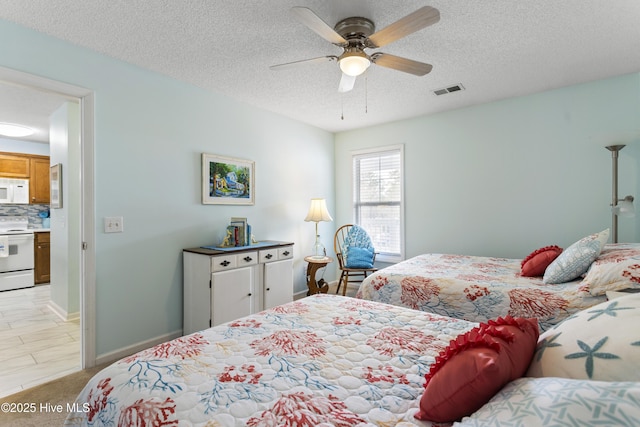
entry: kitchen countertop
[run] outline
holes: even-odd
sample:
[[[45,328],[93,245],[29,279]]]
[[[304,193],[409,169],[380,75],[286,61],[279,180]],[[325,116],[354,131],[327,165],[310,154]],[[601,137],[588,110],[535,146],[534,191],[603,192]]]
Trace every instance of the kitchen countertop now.
[[[39,232],[50,232],[50,228],[31,228],[28,230],[32,230],[34,233]]]

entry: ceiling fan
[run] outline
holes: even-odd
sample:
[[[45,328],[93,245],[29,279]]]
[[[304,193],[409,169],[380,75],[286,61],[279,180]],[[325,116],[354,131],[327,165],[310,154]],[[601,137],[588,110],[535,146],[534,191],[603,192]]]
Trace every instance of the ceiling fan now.
[[[350,91],[354,86],[356,77],[364,73],[371,63],[396,70],[420,76],[427,74],[431,71],[433,65],[381,52],[375,52],[370,55],[366,53],[364,49],[377,49],[424,28],[439,21],[440,15],[438,10],[429,6],[425,6],[376,32],[374,23],[369,19],[361,17],[351,17],[341,20],[332,28],[311,10],[305,7],[293,7],[290,12],[302,23],[331,43],[342,48],[343,52],[340,56],[330,55],[271,66],[271,70],[280,70],[301,65],[331,61],[337,61],[342,72],[339,88],[340,93]]]

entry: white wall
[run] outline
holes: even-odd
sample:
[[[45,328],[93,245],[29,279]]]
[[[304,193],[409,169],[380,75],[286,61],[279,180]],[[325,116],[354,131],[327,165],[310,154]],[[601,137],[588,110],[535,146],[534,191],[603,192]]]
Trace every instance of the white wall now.
[[[79,244],[81,238],[79,194],[81,190],[80,185],[80,109],[77,102],[66,102],[53,113],[50,119],[50,165],[60,164],[62,171],[62,192],[61,196],[62,204],[61,208],[50,208],[50,215],[51,242],[50,251],[51,265],[50,280],[51,300],[66,318],[78,317],[80,309],[80,288],[81,248]]]
[[[369,128],[336,134],[336,224],[351,222],[351,173],[350,152],[361,148],[397,144],[405,144],[406,256],[410,257],[426,252],[457,253],[518,258],[541,246],[556,244],[565,247],[581,237],[611,226],[611,154],[604,146],[619,143],[629,144],[619,154],[620,197],[631,193],[640,201],[640,74],[633,74],[615,78]],[[634,219],[619,219],[619,241],[640,241],[639,215]]]
[[[294,242],[294,279],[296,292],[306,289],[303,258],[311,248],[314,237],[313,224],[303,222],[311,197],[326,197],[330,212],[334,211],[333,135],[329,133],[238,102],[63,42],[5,21],[0,21],[0,38],[12,42],[0,44],[0,66],[14,69],[87,88],[95,92],[95,159],[96,261],[96,352],[98,357],[138,343],[178,332],[182,326],[182,248],[216,244],[231,215],[248,217],[257,238]],[[256,201],[254,206],[238,207],[200,204],[201,156],[203,152],[254,160],[256,164]],[[124,233],[106,234],[102,231],[105,216],[124,216]],[[324,236],[332,235],[333,223],[322,223],[321,230]],[[317,171],[324,171],[319,180]]]

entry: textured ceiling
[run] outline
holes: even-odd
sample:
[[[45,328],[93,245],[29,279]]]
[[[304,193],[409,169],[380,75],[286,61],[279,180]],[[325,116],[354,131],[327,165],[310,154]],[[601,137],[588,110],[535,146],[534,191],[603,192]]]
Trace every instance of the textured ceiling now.
[[[521,0],[470,1],[466,0],[402,1],[330,0],[238,0],[231,2],[204,0],[109,1],[99,0],[0,0],[1,18],[142,67],[333,132],[346,130],[523,95],[583,82],[640,71],[640,0]],[[331,26],[347,16],[363,16],[374,21],[379,30],[425,5],[437,8],[441,15],[440,22],[377,50],[433,64],[433,72],[420,77],[372,65],[364,78],[359,76],[353,91],[341,95],[337,90],[340,72],[335,61],[276,71],[269,70],[270,65],[340,53],[341,49],[327,42],[295,19],[289,9],[294,6],[307,6]],[[466,90],[437,97],[432,90],[460,83]],[[0,103],[0,121],[4,109],[5,101]]]

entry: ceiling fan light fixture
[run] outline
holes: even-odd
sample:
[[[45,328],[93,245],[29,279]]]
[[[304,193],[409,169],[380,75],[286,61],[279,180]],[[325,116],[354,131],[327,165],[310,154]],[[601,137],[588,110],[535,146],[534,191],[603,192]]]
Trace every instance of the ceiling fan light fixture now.
[[[25,126],[9,123],[0,123],[0,135],[4,136],[13,137],[24,137],[32,135],[36,132],[34,129]]]
[[[349,51],[346,51],[338,60],[340,68],[344,74],[354,77],[358,76],[365,72],[371,64],[370,59],[367,54],[360,50],[353,50]]]

